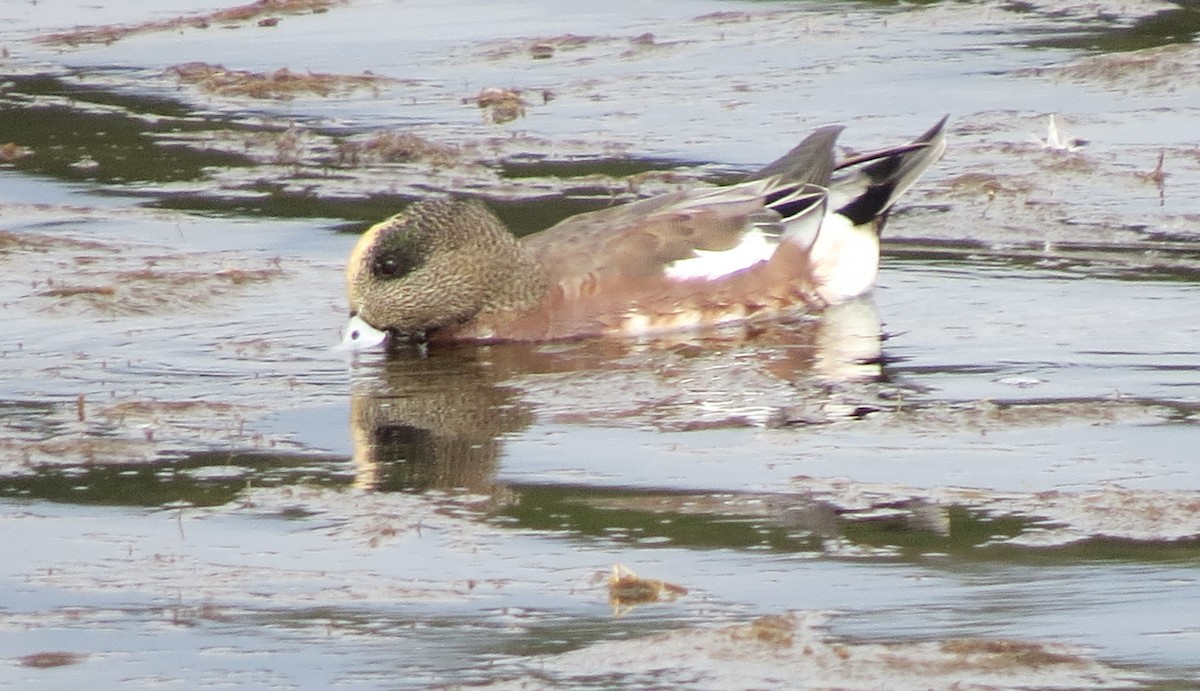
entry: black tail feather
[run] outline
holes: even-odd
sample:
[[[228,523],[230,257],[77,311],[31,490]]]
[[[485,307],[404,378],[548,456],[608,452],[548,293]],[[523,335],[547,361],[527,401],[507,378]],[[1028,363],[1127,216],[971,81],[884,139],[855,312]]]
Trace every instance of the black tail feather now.
[[[945,126],[948,120],[948,114],[910,144],[855,157],[839,164],[837,170],[855,169],[853,173],[834,180],[832,191],[835,197],[835,210],[848,218],[857,226],[879,218],[879,230],[892,204],[919,178],[921,174],[940,158],[945,149]]]

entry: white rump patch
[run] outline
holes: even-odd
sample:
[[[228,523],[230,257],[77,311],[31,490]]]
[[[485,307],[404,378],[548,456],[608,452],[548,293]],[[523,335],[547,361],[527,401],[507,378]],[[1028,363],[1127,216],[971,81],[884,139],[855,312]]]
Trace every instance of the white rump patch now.
[[[696,249],[693,257],[674,261],[664,266],[664,273],[669,279],[682,281],[692,279],[714,280],[750,267],[771,257],[777,248],[778,241],[769,237],[761,230],[756,228],[745,233],[740,243],[729,250],[715,251]]]
[[[846,217],[836,213],[829,213],[825,217],[810,252],[810,265],[819,295],[830,304],[838,304],[867,293],[874,287],[879,267],[879,242],[871,223],[856,226]]]

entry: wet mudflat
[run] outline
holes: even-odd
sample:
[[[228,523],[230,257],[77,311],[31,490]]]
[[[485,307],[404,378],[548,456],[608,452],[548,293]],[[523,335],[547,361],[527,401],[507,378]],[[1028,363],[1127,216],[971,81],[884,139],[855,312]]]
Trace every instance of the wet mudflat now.
[[[1195,460],[1200,408],[1200,166],[1197,10],[1168,2],[1041,4],[620,3],[569,15],[547,4],[280,1],[244,4],[41,3],[0,7],[0,310],[0,518],[6,549],[0,564],[0,684],[21,688],[155,684],[192,687],[798,688],[1189,688],[1200,682],[1200,467]],[[519,232],[532,232],[570,214],[688,185],[727,182],[772,159],[817,125],[844,121],[847,152],[906,141],[948,111],[954,119],[947,157],[906,197],[887,227],[881,283],[872,299],[794,322],[653,341],[455,348],[351,357],[333,349],[343,317],[342,262],[360,231],[417,198],[453,192],[485,198]],[[614,563],[645,579],[613,585]]]

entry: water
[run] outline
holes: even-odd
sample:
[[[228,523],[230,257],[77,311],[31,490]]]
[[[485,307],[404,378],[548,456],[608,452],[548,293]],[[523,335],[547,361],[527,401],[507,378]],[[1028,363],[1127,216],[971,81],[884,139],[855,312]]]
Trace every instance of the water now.
[[[1196,293],[1200,204],[1192,7],[1150,2],[1057,12],[1050,5],[678,2],[568,13],[540,4],[355,3],[238,24],[135,32],[108,43],[74,45],[37,40],[78,23],[129,27],[215,9],[200,2],[161,8],[43,3],[1,8],[0,144],[13,143],[0,167],[0,302],[7,326],[0,344],[0,528],[9,548],[0,566],[0,685],[17,688],[136,684],[417,688],[463,684],[590,688],[692,687],[1189,687],[1199,683],[1200,480],[1194,453],[1200,386]],[[887,228],[881,284],[872,299],[807,322],[653,342],[457,348],[352,357],[332,349],[344,314],[342,264],[359,231],[416,198],[449,191],[484,197],[520,233],[571,214],[686,184],[729,180],[772,159],[818,124],[848,122],[843,143],[862,150],[906,140],[947,112],[954,114],[949,154],[908,194]],[[171,66],[197,61],[245,72],[385,76],[370,88],[260,99],[181,83]],[[613,609],[605,583],[614,562],[689,589],[679,600]],[[525,115],[498,125],[474,99],[487,86],[520,89]],[[1074,153],[1043,150],[1048,113],[1089,144]],[[404,155],[381,150],[379,133],[415,135]],[[553,46],[549,60],[530,57],[533,42]]]

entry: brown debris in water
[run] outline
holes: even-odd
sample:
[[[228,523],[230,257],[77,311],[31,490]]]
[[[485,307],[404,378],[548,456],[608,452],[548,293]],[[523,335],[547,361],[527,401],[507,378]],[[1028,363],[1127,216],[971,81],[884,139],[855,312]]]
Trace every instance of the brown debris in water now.
[[[149,255],[134,248],[90,240],[35,233],[14,233],[0,230],[0,259],[5,259],[9,272],[25,277],[32,289],[27,296],[50,301],[46,309],[53,311],[69,307],[93,310],[104,316],[154,313],[184,306],[196,307],[238,289],[271,281],[286,274],[278,257],[265,259],[261,266],[232,266],[225,264],[227,257],[184,253]]]
[[[647,51],[669,45],[660,43],[651,31],[631,36],[601,36],[570,34],[527,39],[495,41],[485,46],[482,55],[483,59],[491,61],[502,60],[523,56],[535,60],[544,60],[563,57],[563,54],[574,52],[577,63],[598,59],[635,57]]]
[[[31,252],[44,253],[56,250],[92,251],[108,249],[106,244],[95,241],[64,237],[53,235],[34,233],[17,233],[0,229],[0,251]]]
[[[1191,44],[1162,46],[1133,51],[1092,55],[1064,65],[1020,69],[1013,73],[1018,76],[1047,77],[1064,81],[1096,83],[1124,91],[1135,92],[1139,90],[1171,93],[1192,86],[1200,76],[1200,65],[1196,58],[1197,47]]]
[[[294,72],[285,67],[273,72],[255,72],[228,69],[222,66],[201,62],[191,62],[170,67],[168,72],[173,74],[182,82],[193,85],[209,93],[224,96],[239,96],[259,99],[288,100],[304,95],[322,97],[347,94],[357,90],[369,89],[377,93],[380,86],[398,81],[366,72],[360,75],[346,75],[308,72],[304,73]]]
[[[966,172],[941,182],[941,186],[954,196],[971,196],[984,195],[990,198],[997,196],[1019,196],[1031,194],[1035,189],[1034,183],[1030,182],[1027,176],[1015,175],[1005,175],[981,172]]]
[[[530,56],[534,59],[548,59],[554,56],[555,48],[552,44],[546,43],[535,43],[530,46]]]
[[[739,23],[744,23],[749,22],[754,18],[749,12],[737,11],[717,11],[695,17],[692,21],[701,22],[710,22],[718,24]]]
[[[84,654],[65,651],[43,651],[19,657],[17,661],[20,666],[43,669],[78,664],[88,657]]]
[[[679,585],[656,579],[641,578],[631,569],[621,564],[614,564],[608,583],[610,601],[616,614],[621,614],[638,605],[659,602],[669,602],[689,593],[687,589]]]
[[[46,425],[55,431],[48,435],[43,431],[34,432],[9,424],[0,424],[0,472],[25,472],[36,466],[84,466],[96,464],[153,463],[164,452],[180,448],[181,444],[219,444],[224,448],[262,449],[284,447],[286,441],[246,429],[247,420],[262,412],[255,407],[227,402],[198,399],[172,399],[138,398],[110,401],[97,401],[102,396],[80,394],[71,401],[63,401],[47,414]],[[97,365],[88,359],[82,358],[85,366]]]
[[[433,142],[415,134],[404,132],[383,132],[361,141],[343,140],[336,145],[337,164],[341,166],[356,167],[365,163],[407,163],[417,161],[426,161],[439,166],[448,166],[459,162],[462,153],[459,147]]]
[[[486,111],[488,120],[495,124],[503,124],[522,117],[526,114],[525,107],[527,103],[522,97],[521,89],[489,87],[482,90],[473,100],[477,107]],[[464,100],[469,103],[469,98]]]
[[[124,421],[128,418],[143,419],[151,419],[174,415],[191,415],[197,413],[229,413],[237,410],[237,407],[230,403],[200,400],[165,400],[148,399],[125,401],[102,407],[98,413],[99,416],[109,419]]]
[[[994,517],[1017,516],[1032,519],[1022,532],[1011,536],[998,537],[988,544],[1032,548],[1054,548],[1094,539],[1148,542],[1193,542],[1200,538],[1200,493],[1190,490],[1146,490],[1107,485],[1079,491],[999,492],[981,488],[957,487],[915,487],[896,484],[858,482],[845,478],[823,478],[798,476],[793,479],[793,487],[809,499],[829,504],[844,518],[868,516],[877,509],[891,510],[898,506],[918,507],[926,514],[938,508],[960,507]]]
[[[524,54],[534,59],[547,59],[554,56],[559,51],[568,51],[577,50],[593,44],[613,41],[613,38],[571,34],[564,34],[556,36],[545,37],[523,40],[506,40],[489,45],[483,53],[483,57],[488,60],[498,60]]]
[[[99,296],[110,297],[116,294],[116,285],[70,285],[52,284],[48,282],[48,287],[34,294],[42,297],[65,298],[80,296]]]
[[[137,433],[133,430],[122,430],[128,434],[121,435],[84,433],[63,435],[47,439],[32,440],[12,438],[12,431],[4,428],[0,437],[0,448],[5,458],[0,464],[6,471],[23,470],[35,465],[86,465],[101,463],[153,462],[159,449],[147,443],[144,433]]]
[[[784,615],[768,615],[757,618],[745,626],[736,626],[726,629],[733,640],[747,640],[778,647],[788,647],[793,645],[797,623],[794,618]]]
[[[278,23],[278,18],[271,15],[320,14],[345,0],[257,0],[250,3],[225,9],[187,15],[161,20],[150,20],[134,24],[77,27],[68,31],[51,33],[38,37],[37,41],[47,44],[72,47],[89,44],[110,44],[133,35],[165,31],[176,31],[189,28],[205,29],[215,24],[224,25],[236,25],[254,22],[260,26],[273,26]]]
[[[1053,155],[1046,157],[1049,159],[1042,163],[1042,167],[1047,170],[1060,173],[1069,173],[1090,174],[1098,170],[1098,165],[1091,159],[1079,154],[1071,153],[1067,155]]]
[[[1038,667],[1046,665],[1072,664],[1078,661],[1078,657],[1043,644],[1016,640],[993,640],[965,638],[945,641],[941,644],[941,650],[946,653],[957,656],[963,661],[958,664],[969,664],[975,667],[983,668],[1006,669],[1014,667]]]
[[[57,305],[81,304],[107,315],[148,313],[178,305],[202,303],[226,292],[226,286],[238,286],[263,282],[282,275],[282,270],[278,265],[254,269],[227,267],[209,271],[199,270],[167,270],[151,268],[95,273],[95,277],[109,281],[105,283],[63,283],[49,277],[37,284],[45,286],[33,292],[35,296],[54,299]]]
[[[1165,172],[1164,168],[1165,156],[1165,150],[1160,150],[1157,159],[1157,163],[1151,171],[1135,173],[1138,177],[1161,188],[1164,184],[1166,178],[1169,174]]]
[[[652,674],[662,687],[700,683],[706,688],[762,688],[917,689],[940,688],[1128,688],[1138,680],[1138,674],[1108,666],[1064,645],[1009,639],[952,639],[943,641],[874,643],[835,638],[824,629],[826,616],[815,612],[792,612],[760,617],[749,622],[718,628],[689,628],[652,636],[601,642],[538,660],[538,681],[548,686],[567,685],[577,680]],[[521,688],[522,679],[495,685],[500,688]]]
[[[8,163],[16,161],[29,156],[33,154],[32,149],[19,145],[14,142],[8,142],[0,145],[0,163]]]

